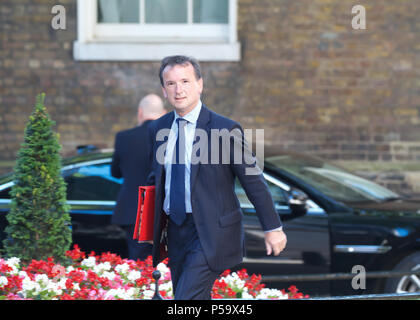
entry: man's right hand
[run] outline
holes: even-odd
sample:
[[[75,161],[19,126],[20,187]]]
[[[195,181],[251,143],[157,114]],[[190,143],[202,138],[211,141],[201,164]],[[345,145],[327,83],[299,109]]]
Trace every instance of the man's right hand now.
[[[287,238],[283,230],[279,230],[277,231],[272,231],[265,233],[265,246],[266,244],[267,255],[271,255],[271,253],[274,253],[275,257],[279,255],[281,251],[283,251],[286,246],[287,240]]]

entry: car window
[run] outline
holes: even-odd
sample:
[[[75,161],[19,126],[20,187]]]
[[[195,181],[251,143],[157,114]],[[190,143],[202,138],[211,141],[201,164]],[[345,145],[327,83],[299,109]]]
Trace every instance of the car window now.
[[[111,176],[110,171],[110,163],[101,163],[97,164],[90,164],[69,169],[64,172],[64,178],[67,184],[67,200],[86,200],[109,201],[115,201],[122,183],[123,179],[117,179]]]
[[[11,199],[11,190],[14,183],[12,180],[12,175],[10,174],[6,175],[4,175],[0,180],[2,182],[0,185],[0,199]]]
[[[281,155],[266,158],[267,164],[272,165],[291,174],[337,201],[351,202],[372,201],[381,201],[392,198],[398,198],[397,194],[373,182],[357,176],[338,167],[330,164],[320,159],[306,156],[288,155]]]
[[[275,206],[276,210],[282,209],[286,206],[288,206],[288,201],[286,192],[276,185],[269,181],[266,181],[273,199]],[[241,206],[241,208],[253,208],[253,206],[246,195],[245,191],[241,185],[238,179],[236,179],[235,184],[235,191]]]
[[[4,189],[0,191],[0,199],[11,199],[10,194],[11,189],[10,187],[5,189]]]

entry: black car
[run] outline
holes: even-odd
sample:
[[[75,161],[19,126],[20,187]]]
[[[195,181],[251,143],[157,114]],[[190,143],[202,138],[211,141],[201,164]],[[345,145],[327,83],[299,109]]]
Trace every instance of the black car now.
[[[262,274],[268,288],[286,288],[294,283],[303,293],[315,296],[394,292],[420,292],[420,281],[418,276],[400,276],[396,278],[367,278],[366,289],[352,286],[352,279],[297,282],[278,282],[273,276],[307,274],[350,273],[355,266],[366,271],[411,270],[420,269],[420,200],[402,198],[394,192],[314,157],[265,148],[264,174],[288,238],[287,248],[277,257],[267,256],[264,243],[264,235],[253,207],[239,183],[235,186],[244,214],[246,256],[242,264],[235,269],[246,268],[249,274],[253,273]],[[94,251],[98,253],[109,251],[126,257],[127,251],[123,230],[119,226],[110,224],[116,197],[122,181],[111,176],[110,171],[112,152],[94,152],[74,157],[63,162],[62,174],[67,184],[67,200],[71,207],[73,240],[86,252]],[[13,183],[11,174],[0,178],[0,241],[4,239],[5,216],[10,207],[10,191]]]

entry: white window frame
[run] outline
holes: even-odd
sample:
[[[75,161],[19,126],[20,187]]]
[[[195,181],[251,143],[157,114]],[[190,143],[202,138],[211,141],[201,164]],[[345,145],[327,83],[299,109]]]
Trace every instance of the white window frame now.
[[[200,61],[240,61],[240,44],[237,40],[237,0],[229,0],[229,9],[228,24],[193,24],[191,9],[188,13],[188,24],[133,24],[97,23],[97,0],[77,0],[77,9],[78,39],[74,43],[73,52],[75,60],[88,61],[158,61],[168,55],[181,54],[193,56]],[[140,17],[140,23],[144,22],[144,6]],[[190,4],[193,0],[188,0]]]

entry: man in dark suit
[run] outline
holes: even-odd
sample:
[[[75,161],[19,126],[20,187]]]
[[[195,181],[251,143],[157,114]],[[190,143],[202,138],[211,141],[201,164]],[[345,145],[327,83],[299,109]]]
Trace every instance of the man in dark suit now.
[[[126,237],[129,259],[138,260],[136,259],[144,260],[147,256],[151,255],[151,244],[145,243],[140,244],[135,240],[132,239],[137,210],[138,192],[138,187],[146,184],[148,174],[150,171],[149,145],[148,131],[147,129],[151,121],[160,117],[165,113],[162,99],[158,96],[154,94],[149,94],[142,99],[139,104],[137,114],[137,120],[138,126],[127,130],[121,131],[116,134],[115,146],[111,168],[111,175],[117,178],[123,177],[124,180],[117,198],[117,202],[112,219],[112,223],[121,225],[126,232]]]
[[[250,167],[245,161],[234,161],[235,144],[241,148],[246,147],[241,126],[236,122],[211,111],[201,101],[203,83],[199,63],[193,58],[182,56],[172,56],[163,59],[159,75],[164,96],[175,110],[153,122],[149,128],[152,147],[152,171],[148,182],[156,186],[153,257],[155,266],[164,258],[161,254],[161,243],[166,233],[169,262],[175,299],[210,299],[213,284],[221,272],[238,264],[242,261],[244,250],[244,235],[241,210],[239,202],[234,191],[235,178],[238,178],[255,208],[265,234],[267,253],[278,255],[286,246],[286,238],[278,215],[275,210],[272,198],[261,171],[257,174],[248,174],[246,169]],[[223,136],[211,134],[223,131],[236,132],[223,144]],[[227,146],[229,150],[226,158],[222,159]],[[222,141],[222,150],[215,150],[215,146],[219,146]]]

